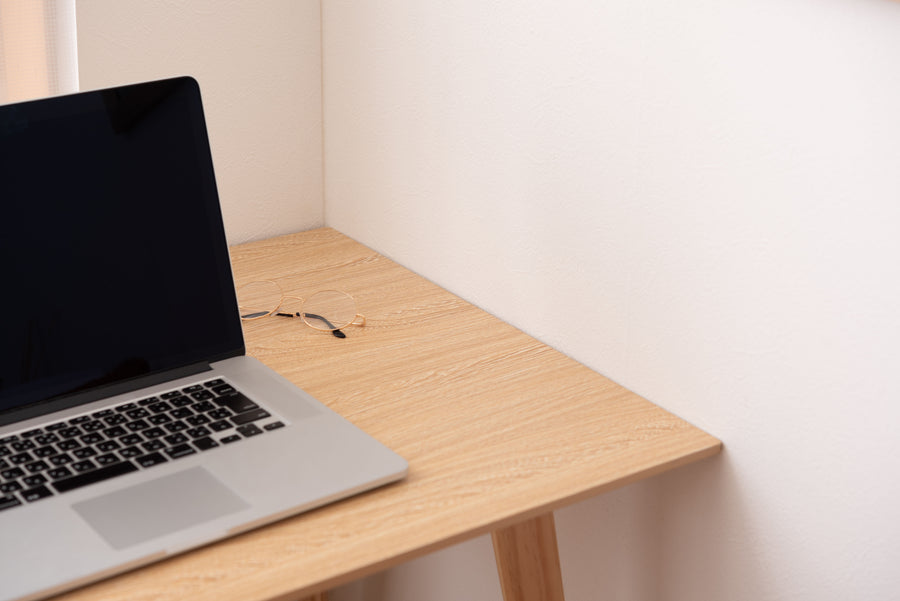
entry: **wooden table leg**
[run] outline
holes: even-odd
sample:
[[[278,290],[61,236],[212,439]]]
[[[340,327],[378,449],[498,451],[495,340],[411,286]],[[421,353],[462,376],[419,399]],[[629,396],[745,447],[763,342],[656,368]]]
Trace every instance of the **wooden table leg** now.
[[[492,533],[493,544],[504,601],[564,601],[561,573],[553,514],[551,512],[506,528],[499,529]]]

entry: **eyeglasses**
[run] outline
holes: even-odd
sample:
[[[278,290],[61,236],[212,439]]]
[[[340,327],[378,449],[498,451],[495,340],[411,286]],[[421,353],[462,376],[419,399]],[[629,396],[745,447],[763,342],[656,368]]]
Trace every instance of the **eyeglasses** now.
[[[272,316],[287,317],[299,317],[306,325],[317,330],[332,332],[334,336],[341,338],[347,337],[340,329],[351,325],[364,326],[366,321],[365,317],[358,313],[355,299],[345,292],[334,290],[318,291],[305,299],[297,296],[285,295],[280,285],[276,282],[269,280],[258,280],[247,283],[236,290],[241,320],[250,321]]]

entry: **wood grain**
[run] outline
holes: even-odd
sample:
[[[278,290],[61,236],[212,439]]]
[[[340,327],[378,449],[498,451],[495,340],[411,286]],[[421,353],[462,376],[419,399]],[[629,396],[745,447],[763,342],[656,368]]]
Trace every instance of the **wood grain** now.
[[[715,438],[336,231],[326,228],[243,245],[231,249],[237,285],[253,279],[277,279],[288,294],[307,295],[318,289],[337,288],[351,293],[368,319],[366,327],[348,328],[343,340],[301,325],[298,320],[262,319],[244,324],[247,350],[409,460],[411,474],[403,481],[67,594],[66,601],[158,601],[190,599],[194,601],[293,601],[452,544],[543,515],[557,508],[718,453],[722,444]]]
[[[505,601],[564,601],[564,595],[553,514],[548,513],[514,525],[495,530],[492,534],[492,538],[502,593]]]

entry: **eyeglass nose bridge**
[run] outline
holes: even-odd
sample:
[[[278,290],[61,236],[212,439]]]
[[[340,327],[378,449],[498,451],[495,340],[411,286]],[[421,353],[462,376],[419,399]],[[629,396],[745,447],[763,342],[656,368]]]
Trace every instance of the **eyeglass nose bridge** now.
[[[357,307],[355,299],[345,292],[334,290],[323,290],[315,293],[306,299],[295,296],[285,296],[285,299],[292,299],[299,302],[299,310],[294,315],[301,318],[305,324],[314,329],[335,332],[348,326],[364,326],[366,322],[366,316],[356,312]]]

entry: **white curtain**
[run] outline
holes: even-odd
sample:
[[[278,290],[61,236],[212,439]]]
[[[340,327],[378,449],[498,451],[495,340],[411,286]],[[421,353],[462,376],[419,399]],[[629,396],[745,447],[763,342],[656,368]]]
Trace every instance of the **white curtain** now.
[[[75,0],[0,0],[0,103],[5,103],[78,91],[78,80],[75,16]]]

